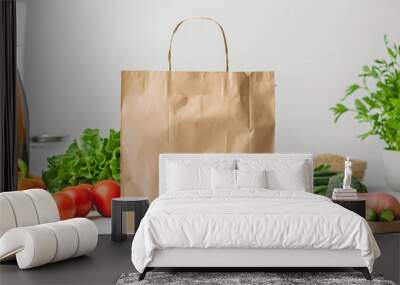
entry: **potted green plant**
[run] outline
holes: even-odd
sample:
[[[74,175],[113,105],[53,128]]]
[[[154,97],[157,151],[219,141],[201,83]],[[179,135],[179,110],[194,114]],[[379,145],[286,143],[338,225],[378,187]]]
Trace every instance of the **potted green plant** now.
[[[358,137],[363,140],[370,136],[377,136],[386,143],[383,153],[383,159],[386,184],[394,190],[400,191],[400,46],[396,45],[390,46],[386,34],[384,40],[389,59],[376,59],[373,64],[363,66],[362,71],[359,75],[362,83],[350,85],[346,90],[345,95],[340,102],[330,109],[335,114],[335,123],[344,113],[353,112],[357,121],[361,123],[369,123],[370,129]],[[364,95],[354,99],[354,106],[350,107],[343,102],[350,97],[355,95],[356,91]]]

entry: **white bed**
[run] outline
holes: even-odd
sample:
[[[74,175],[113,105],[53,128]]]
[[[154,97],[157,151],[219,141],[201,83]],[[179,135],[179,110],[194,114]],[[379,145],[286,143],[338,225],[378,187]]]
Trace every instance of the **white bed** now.
[[[312,156],[308,154],[161,154],[159,164],[159,185],[160,197],[153,202],[136,232],[132,246],[132,261],[137,270],[143,274],[139,277],[143,279],[147,270],[157,267],[338,267],[351,267],[360,269],[368,279],[375,259],[381,254],[365,220],[356,214],[345,209],[326,198],[312,194]],[[189,169],[193,166],[203,169],[222,169],[223,174],[238,170],[235,182],[239,183],[239,171],[250,176],[265,168],[269,176],[267,180],[274,190],[259,188],[227,188],[216,189],[216,174],[210,178],[214,181],[211,187],[200,185],[204,179],[204,171],[192,177],[186,172],[180,176],[170,172],[173,165],[180,165]],[[185,189],[184,184],[199,178],[199,188]]]

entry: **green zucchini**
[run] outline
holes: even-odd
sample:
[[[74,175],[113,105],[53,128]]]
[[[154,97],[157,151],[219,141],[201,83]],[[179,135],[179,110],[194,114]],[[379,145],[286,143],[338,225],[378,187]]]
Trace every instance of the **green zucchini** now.
[[[314,168],[314,172],[321,171],[329,170],[331,166],[332,165],[326,164],[322,164]]]
[[[314,187],[314,193],[317,194],[325,196],[326,194],[326,190],[327,192],[328,187],[324,185],[325,186],[318,186]]]
[[[318,171],[314,172],[314,177],[323,177],[327,176],[329,177],[333,176],[337,174],[337,172],[326,170],[324,171]]]
[[[312,185],[316,186],[320,186],[325,185],[326,187],[329,183],[329,181],[330,177],[328,176],[326,177],[314,177],[314,184]]]

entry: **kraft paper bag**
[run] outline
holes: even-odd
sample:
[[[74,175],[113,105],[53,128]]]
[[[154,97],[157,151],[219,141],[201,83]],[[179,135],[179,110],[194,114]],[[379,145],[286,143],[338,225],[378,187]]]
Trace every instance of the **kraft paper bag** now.
[[[220,27],[225,46],[226,72],[191,72],[171,71],[171,51],[173,36],[184,20],[177,24],[173,32],[168,57],[170,71],[123,71],[121,91],[121,183],[124,196],[140,195],[153,199],[158,196],[158,159],[160,153],[265,153],[274,151],[275,127],[274,72],[229,72],[228,59],[228,51],[225,34],[221,25],[212,19],[203,17],[197,19],[211,20]]]

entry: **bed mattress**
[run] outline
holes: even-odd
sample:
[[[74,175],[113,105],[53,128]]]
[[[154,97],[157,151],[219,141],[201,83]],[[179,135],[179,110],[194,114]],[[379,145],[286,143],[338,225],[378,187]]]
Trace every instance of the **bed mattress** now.
[[[332,202],[328,198],[306,192],[294,191],[284,191],[260,189],[242,189],[238,191],[231,191],[227,189],[216,192],[193,190],[169,192],[154,200],[136,232],[132,245],[132,261],[136,269],[141,273],[152,260],[156,250],[174,249],[302,249],[359,250],[366,266],[372,271],[374,260],[381,254],[366,220],[350,211]]]

